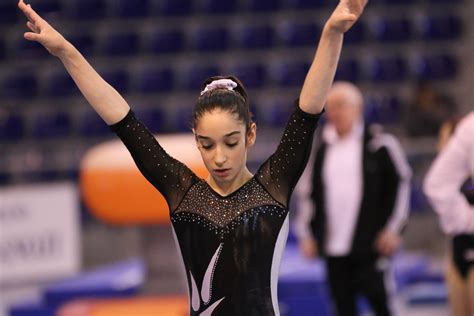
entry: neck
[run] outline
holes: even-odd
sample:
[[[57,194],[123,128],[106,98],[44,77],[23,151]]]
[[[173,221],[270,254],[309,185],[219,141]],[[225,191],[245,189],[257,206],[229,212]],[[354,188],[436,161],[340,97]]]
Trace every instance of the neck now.
[[[214,190],[222,196],[226,196],[232,193],[238,189],[253,177],[252,173],[251,173],[246,166],[233,180],[227,181],[216,181],[216,179],[211,176],[206,180],[213,190]]]

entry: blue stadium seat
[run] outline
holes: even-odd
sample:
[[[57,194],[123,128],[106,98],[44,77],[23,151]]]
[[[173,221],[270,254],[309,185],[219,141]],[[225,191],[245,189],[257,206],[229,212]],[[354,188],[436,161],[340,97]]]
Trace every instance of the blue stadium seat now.
[[[42,16],[46,16],[49,14],[59,12],[63,9],[61,1],[57,0],[40,0],[42,1],[37,1],[31,2],[34,9],[37,12]]]
[[[317,43],[320,31],[319,26],[314,22],[309,22],[289,21],[282,24],[278,29],[279,37],[284,44],[291,47],[296,46],[312,45],[313,47]]]
[[[372,26],[372,33],[375,39],[376,40],[382,42],[397,42],[406,41],[411,39],[413,34],[412,27],[410,19],[404,17],[400,18],[387,18],[379,17]]]
[[[380,117],[381,115],[380,110],[380,106],[379,106],[377,101],[373,98],[368,98],[365,100],[364,107],[364,120],[367,124],[380,123],[381,121]]]
[[[378,114],[378,122],[384,124],[395,124],[399,122],[401,115],[401,104],[400,100],[397,96],[393,95],[386,95],[381,97],[376,101],[379,113]]]
[[[211,51],[219,51],[226,50],[229,45],[229,35],[227,30],[225,27],[217,26],[202,26],[196,28],[191,31],[191,46],[194,50],[210,52]]]
[[[257,25],[253,24],[245,24],[235,29],[234,34],[237,47],[245,49],[262,49],[271,48],[274,44],[274,29],[270,25],[260,24]]]
[[[198,5],[199,5],[199,11],[206,13],[213,14],[227,14],[234,13],[238,7],[238,0],[228,0],[224,1],[220,0],[201,0]]]
[[[75,32],[73,33],[65,34],[65,36],[83,55],[88,56],[92,55],[95,51],[95,39],[91,34],[80,32]]]
[[[193,7],[193,1],[191,0],[160,0],[162,1],[157,1],[158,5],[158,10],[159,14],[166,15],[174,16],[175,15],[186,15],[192,13],[194,8]]]
[[[16,5],[12,2],[2,1],[0,4],[0,24],[15,23],[18,19],[19,16],[18,13]]]
[[[290,8],[299,9],[308,9],[319,8],[327,5],[331,2],[327,0],[289,0],[288,3]]]
[[[123,32],[118,31],[114,31],[107,33],[103,40],[104,40],[103,47],[103,52],[108,55],[113,56],[128,56],[133,55],[137,53],[139,49],[139,37],[135,32],[131,31]]]
[[[401,116],[401,102],[398,96],[394,95],[385,95],[381,96],[373,97],[367,99],[365,102],[365,107],[364,112],[365,120],[369,123],[394,124],[399,123]]]
[[[23,119],[20,115],[11,113],[7,113],[6,115],[0,115],[0,141],[16,141],[21,139],[24,135],[24,123]]]
[[[49,97],[68,97],[79,94],[79,90],[72,79],[66,71],[61,69],[47,74],[46,78],[44,80],[44,94]]]
[[[107,5],[106,0],[71,0],[67,2],[67,12],[68,16],[75,19],[86,20],[100,19],[106,16],[107,12]]]
[[[335,79],[336,80],[341,80],[353,82],[358,82],[361,78],[362,77],[361,72],[360,65],[357,60],[358,59],[346,59],[342,58],[339,63],[336,74]]]
[[[402,112],[402,103],[399,97],[395,95],[391,95],[393,96],[388,96],[385,100],[384,113],[384,117],[383,119],[384,123],[389,124],[395,124],[399,123],[401,118]]]
[[[135,76],[134,80],[136,85],[137,92],[141,93],[150,94],[162,92],[168,92],[174,89],[174,82],[175,80],[173,71],[169,68],[159,68],[152,66],[148,67],[144,67],[136,72],[134,75]]]
[[[294,104],[285,100],[276,100],[274,99],[269,101],[264,101],[265,103],[260,106],[257,114],[259,117],[261,122],[265,125],[272,128],[276,128],[280,129],[286,124],[291,113],[294,109]]]
[[[126,70],[120,69],[110,69],[102,71],[101,72],[101,76],[112,86],[118,91],[121,93],[127,93],[129,90],[129,78],[128,73]]]
[[[367,27],[366,23],[363,19],[359,21],[345,34],[344,39],[344,43],[347,44],[359,44],[364,42],[367,38]]]
[[[458,67],[458,61],[456,56],[448,54],[440,54],[438,55],[423,56],[417,60],[415,72],[418,78],[430,80],[451,79],[455,77],[457,73]]]
[[[151,30],[147,35],[145,42],[146,50],[154,54],[177,53],[181,51],[184,47],[185,38],[182,30],[178,29],[165,29],[157,27],[157,28]]]
[[[136,115],[149,130],[153,133],[160,133],[168,131],[168,126],[166,125],[165,114],[163,110],[156,106],[153,106],[153,108],[134,110]]]
[[[8,98],[31,98],[37,95],[38,89],[38,82],[36,77],[34,73],[28,70],[24,69],[16,69],[15,71],[10,73],[3,78],[0,92],[0,96]]]
[[[369,76],[371,81],[378,82],[401,82],[407,78],[407,62],[402,58],[397,56],[395,57],[390,57],[376,58],[372,60],[370,65],[369,72]]]
[[[246,0],[245,4],[247,9],[251,11],[256,11],[261,12],[278,10],[280,7],[280,0]]]
[[[230,67],[230,73],[238,77],[246,88],[261,88],[265,86],[266,82],[266,70],[265,66],[259,63],[253,63],[244,62]]]
[[[272,65],[271,64],[270,75],[273,82],[280,86],[299,86],[303,84],[307,72],[310,66],[308,62],[300,61],[286,61]]]
[[[194,65],[187,67],[182,73],[183,75],[182,86],[184,89],[191,90],[197,92],[201,88],[204,81],[209,77],[219,75],[219,70],[216,66],[208,65]]]
[[[69,136],[72,130],[71,120],[68,114],[64,112],[58,112],[54,113],[40,113],[35,119],[33,123],[33,133],[34,137],[39,138],[54,138],[65,137]]]
[[[148,0],[114,0],[114,15],[124,18],[128,18],[143,17],[148,15],[149,11],[149,5]]]
[[[13,52],[16,57],[21,58],[28,58],[49,57],[49,54],[45,48],[40,44],[36,42],[26,40],[22,37],[24,36],[20,36],[14,40],[14,47]]]
[[[171,127],[171,132],[180,133],[188,133],[191,131],[192,125],[193,109],[189,106],[185,106],[187,107],[182,107],[175,109],[172,122],[174,122],[173,123]]]
[[[81,115],[79,122],[79,132],[81,136],[88,137],[93,137],[108,136],[112,135],[109,126],[100,118],[96,112],[92,111],[87,111]]]
[[[459,38],[462,33],[462,21],[460,17],[455,15],[445,15],[439,16],[426,16],[421,19],[421,38],[428,40],[442,40]]]

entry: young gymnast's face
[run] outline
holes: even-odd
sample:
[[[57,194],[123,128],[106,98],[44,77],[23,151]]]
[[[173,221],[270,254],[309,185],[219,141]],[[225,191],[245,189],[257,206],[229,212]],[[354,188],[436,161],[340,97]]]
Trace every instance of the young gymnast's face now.
[[[204,113],[197,123],[194,130],[197,144],[206,167],[216,182],[225,183],[231,183],[245,170],[247,157],[247,149],[254,144],[256,136],[256,127],[254,123],[247,132],[245,124],[237,115],[225,110],[217,108],[209,112]]]

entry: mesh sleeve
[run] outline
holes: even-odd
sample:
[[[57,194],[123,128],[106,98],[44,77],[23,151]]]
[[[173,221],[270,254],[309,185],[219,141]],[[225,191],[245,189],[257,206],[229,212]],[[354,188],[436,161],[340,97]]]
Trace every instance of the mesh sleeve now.
[[[289,119],[280,142],[275,152],[262,165],[257,172],[257,179],[275,199],[286,207],[288,207],[290,196],[308,161],[311,151],[314,133],[321,114],[310,114],[301,110],[297,99],[296,104],[296,108]]]
[[[129,111],[125,118],[115,124],[110,126],[111,130],[117,134],[127,148],[135,162],[138,168],[145,177],[165,198],[170,208],[171,212],[175,210],[192,184],[196,182],[198,178],[187,166],[168,155],[151,133],[135,116],[133,111]]]

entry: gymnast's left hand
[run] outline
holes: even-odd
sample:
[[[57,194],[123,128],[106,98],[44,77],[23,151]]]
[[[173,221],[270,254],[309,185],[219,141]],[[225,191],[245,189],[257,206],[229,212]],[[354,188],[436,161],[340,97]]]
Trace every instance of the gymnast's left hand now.
[[[28,20],[26,24],[30,31],[25,33],[24,37],[26,40],[39,42],[41,44],[48,50],[48,52],[54,56],[61,57],[61,54],[65,52],[66,48],[70,45],[68,41],[45,20],[39,15],[35,11],[29,4],[27,5],[23,0],[19,0],[18,5],[19,9],[24,13]]]
[[[326,27],[333,31],[340,33],[344,33],[348,31],[360,17],[364,10],[364,9],[368,2],[368,0],[341,0],[336,8],[333,12],[329,19],[326,23]]]

